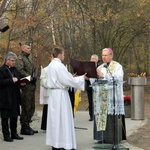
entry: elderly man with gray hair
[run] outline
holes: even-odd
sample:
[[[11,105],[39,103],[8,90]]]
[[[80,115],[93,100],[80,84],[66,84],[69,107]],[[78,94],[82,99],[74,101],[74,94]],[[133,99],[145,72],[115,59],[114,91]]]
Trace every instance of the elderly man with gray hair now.
[[[17,82],[20,78],[19,72],[18,71],[15,66],[15,62],[17,58],[16,54],[12,52],[9,52],[6,56],[4,64],[0,67],[0,105],[1,117],[2,131],[4,139],[4,141],[9,142],[13,142],[13,139],[20,140],[24,139],[21,137],[17,134],[17,123],[18,117],[20,114],[20,106],[19,108],[20,102],[20,91],[18,82]]]
[[[96,123],[96,127],[95,131],[97,131],[97,136],[96,133],[94,138],[100,140],[97,142],[101,143],[114,144],[119,144],[122,140],[126,140],[125,116],[124,108],[123,91],[123,81],[124,73],[122,65],[120,63],[113,60],[114,53],[112,49],[110,48],[104,48],[102,51],[102,59],[103,63],[97,68],[98,78],[99,76],[100,81],[108,81],[108,83],[106,84],[101,84],[101,86],[97,86],[95,90],[96,91],[93,99],[95,108],[94,111]]]

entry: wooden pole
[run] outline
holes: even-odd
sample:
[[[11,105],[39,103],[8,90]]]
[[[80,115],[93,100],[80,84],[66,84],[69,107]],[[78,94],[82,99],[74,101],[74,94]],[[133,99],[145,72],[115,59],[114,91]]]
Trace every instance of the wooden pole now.
[[[0,1],[0,17],[1,17],[5,10],[5,5],[6,7],[7,0],[4,0]]]

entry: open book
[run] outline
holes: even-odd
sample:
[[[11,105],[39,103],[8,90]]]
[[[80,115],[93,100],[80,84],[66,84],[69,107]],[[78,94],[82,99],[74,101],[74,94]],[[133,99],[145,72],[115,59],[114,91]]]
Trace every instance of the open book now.
[[[22,78],[18,81],[20,84],[23,83],[27,83],[31,81],[31,76],[29,74],[29,76]]]
[[[74,73],[77,73],[77,75],[83,75],[86,73],[88,74],[86,76],[90,78],[97,78],[97,74],[95,62],[89,61],[81,61],[71,58],[70,61],[70,63],[73,69]]]

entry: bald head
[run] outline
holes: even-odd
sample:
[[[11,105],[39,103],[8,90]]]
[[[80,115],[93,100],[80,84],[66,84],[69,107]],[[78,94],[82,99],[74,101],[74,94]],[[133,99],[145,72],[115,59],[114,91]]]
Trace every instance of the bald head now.
[[[22,51],[26,53],[30,54],[31,50],[31,47],[27,45],[22,45],[21,48]]]

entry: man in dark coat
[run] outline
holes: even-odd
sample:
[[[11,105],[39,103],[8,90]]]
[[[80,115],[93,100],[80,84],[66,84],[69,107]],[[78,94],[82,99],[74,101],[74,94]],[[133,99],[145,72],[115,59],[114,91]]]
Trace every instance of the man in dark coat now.
[[[23,138],[24,137],[20,137],[17,133],[17,121],[18,117],[20,114],[20,106],[19,108],[20,102],[20,91],[18,82],[17,82],[19,79],[20,78],[19,73],[15,67],[14,68],[15,62],[17,57],[15,53],[10,52],[6,55],[5,62],[0,68],[0,105],[1,117],[2,131],[4,139],[4,141],[8,142],[12,142],[14,140],[12,139],[22,140]]]
[[[87,92],[88,99],[89,105],[89,114],[90,118],[89,121],[93,121],[93,114],[94,116],[93,111],[93,91],[91,86],[91,82],[93,82],[97,79],[94,78],[93,78],[86,80],[86,84],[85,88]],[[91,56],[90,61],[95,62],[96,68],[98,67],[100,62],[99,61],[98,55],[94,54],[92,55]]]

